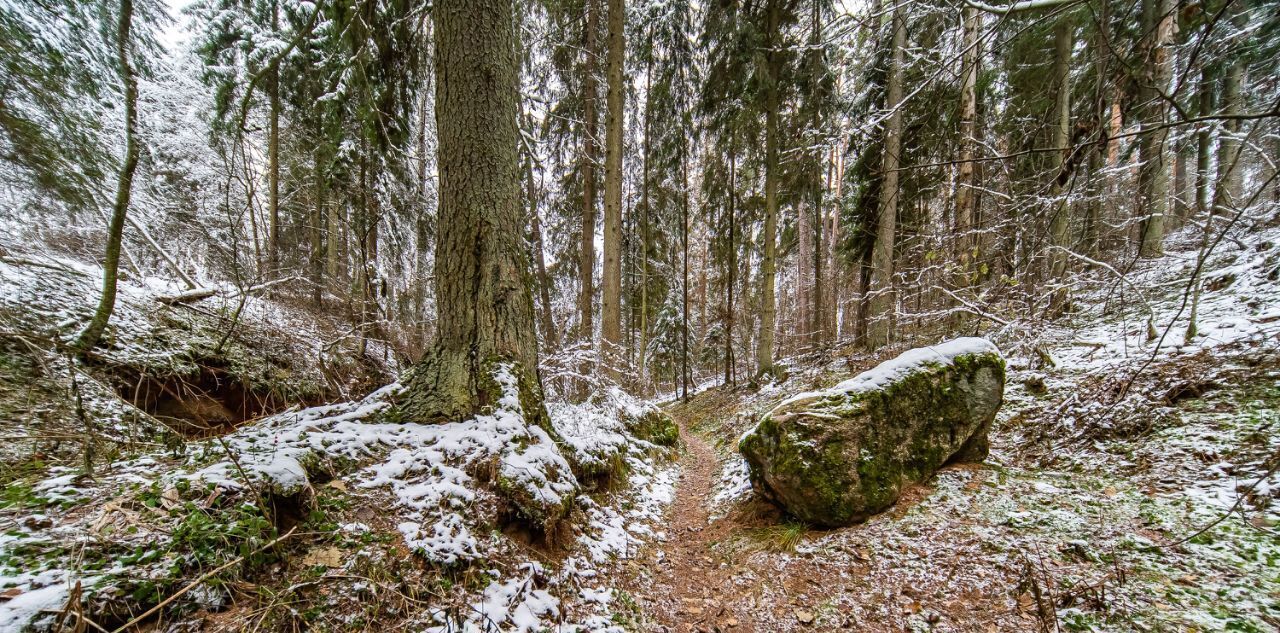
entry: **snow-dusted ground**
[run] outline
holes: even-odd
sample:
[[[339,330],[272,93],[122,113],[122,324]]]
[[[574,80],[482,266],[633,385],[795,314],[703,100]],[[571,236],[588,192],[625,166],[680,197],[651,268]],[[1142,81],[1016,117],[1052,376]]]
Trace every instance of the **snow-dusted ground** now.
[[[299,406],[248,423],[221,437],[166,446],[153,440],[160,425],[120,396],[107,378],[115,366],[162,375],[198,373],[200,357],[215,345],[241,298],[234,287],[218,287],[214,297],[179,306],[157,300],[186,290],[161,278],[125,279],[97,366],[83,366],[57,351],[56,342],[73,337],[92,311],[102,270],[66,258],[21,252],[9,243],[0,262],[0,322],[7,337],[0,390],[7,433],[20,439],[1,450],[9,473],[0,514],[0,631],[49,626],[73,597],[110,626],[176,592],[201,573],[241,556],[247,560],[183,595],[172,615],[229,608],[229,581],[239,574],[277,579],[281,564],[304,576],[310,566],[324,567],[323,583],[348,586],[321,601],[331,624],[355,617],[394,574],[410,585],[433,588],[385,617],[429,631],[536,631],[554,622],[564,630],[607,630],[614,598],[607,570],[661,537],[662,509],[674,495],[675,470],[666,457],[670,451],[633,436],[627,425],[653,409],[613,387],[586,403],[549,403],[552,425],[562,444],[522,417],[512,374],[502,368],[495,377],[505,394],[491,413],[445,424],[424,425],[385,419],[400,388],[394,383],[357,400],[306,408]],[[333,370],[344,362],[340,328],[261,296],[250,296],[239,313],[239,327],[223,355],[286,386],[342,392]],[[573,528],[546,550],[528,535],[502,532],[514,513],[568,508]],[[78,438],[62,453],[40,456],[57,438],[82,428],[69,394],[72,376],[101,443],[91,475],[82,467]],[[593,493],[571,473],[571,463],[627,474],[609,490]],[[277,549],[257,551],[290,527],[296,530]],[[370,355],[386,356],[373,344]]]
[[[1102,270],[1074,296],[1075,312],[1055,325],[1018,322],[986,334],[1009,358],[1010,378],[988,465],[947,469],[890,511],[856,527],[805,534],[793,552],[748,545],[765,530],[735,527],[707,553],[722,559],[726,583],[756,618],[756,629],[1037,630],[1045,613],[1069,630],[1274,630],[1280,622],[1279,478],[1273,472],[1280,449],[1280,246],[1280,229],[1246,235],[1212,261],[1200,314],[1200,336],[1185,344],[1183,293],[1194,257],[1191,235],[1174,236],[1166,258],[1138,264],[1124,283]],[[119,622],[126,618],[110,609],[151,605],[217,565],[245,556],[241,571],[278,597],[233,604],[228,576],[186,593],[173,617],[197,617],[214,631],[288,622],[354,629],[380,622],[434,632],[633,631],[652,602],[628,561],[662,561],[664,549],[684,535],[666,533],[665,509],[673,500],[680,474],[666,450],[632,436],[627,424],[653,407],[611,387],[584,404],[548,403],[554,434],[524,422],[510,373],[498,372],[506,395],[492,412],[447,424],[421,425],[387,419],[399,388],[394,384],[353,402],[287,410],[178,450],[143,442],[100,464],[90,479],[76,463],[48,466],[8,486],[0,515],[0,630],[53,620],[81,584],[84,604]],[[694,426],[719,441],[721,479],[705,500],[714,521],[733,521],[753,500],[746,469],[733,443],[764,412],[797,392],[834,385],[872,363],[858,357],[789,362],[789,378],[747,394],[703,385],[693,403],[714,402]],[[30,331],[64,332],[81,319],[94,271],[60,272],[0,262],[0,307]],[[154,333],[155,295],[175,288],[125,285],[118,354]],[[570,504],[566,533],[532,534],[509,522],[515,498],[547,508]],[[623,484],[593,492],[571,474],[571,463],[628,473]],[[115,407],[123,435],[128,407],[102,385],[98,411]],[[261,518],[261,503],[280,515],[303,512],[275,527]],[[258,550],[295,523],[297,531],[276,550]],[[263,320],[278,307],[255,298]]]
[[[1034,327],[1019,323],[987,333],[1011,360],[1006,402],[992,432],[993,452],[986,466],[949,468],[888,512],[854,528],[809,533],[794,553],[764,551],[727,542],[717,548],[735,570],[730,586],[758,587],[747,610],[761,613],[756,630],[805,630],[794,613],[802,611],[820,628],[939,630],[1039,630],[1045,614],[1065,630],[1277,630],[1280,626],[1280,539],[1275,535],[1280,516],[1280,292],[1280,229],[1241,233],[1239,246],[1226,243],[1207,265],[1197,338],[1184,343],[1188,312],[1183,297],[1196,256],[1193,230],[1173,236],[1167,257],[1138,263],[1125,282],[1102,270],[1075,298],[1075,312],[1062,322]],[[849,374],[843,360],[792,368],[792,380],[743,397],[739,407],[704,425],[721,441],[722,470],[713,500],[716,517],[732,517],[752,500],[745,464],[733,445],[738,435],[783,398],[802,389],[825,388]],[[1156,339],[1149,339],[1147,319],[1154,325]],[[747,529],[738,541],[754,539]]]
[[[605,630],[613,591],[598,576],[614,562],[634,555],[640,545],[661,537],[662,508],[672,499],[675,472],[659,458],[660,448],[626,433],[625,416],[643,413],[647,406],[617,391],[601,402],[551,407],[552,423],[568,444],[597,457],[614,453],[624,459],[631,474],[623,491],[597,500],[581,492],[568,464],[546,432],[521,418],[514,378],[503,369],[497,376],[505,394],[494,413],[452,423],[428,425],[376,421],[400,388],[394,384],[356,402],[288,411],[251,424],[221,439],[192,446],[185,461],[153,454],[115,464],[90,482],[71,468],[56,468],[32,487],[32,505],[52,507],[47,516],[29,514],[13,523],[0,545],[0,587],[16,597],[0,604],[0,622],[50,621],[77,581],[92,590],[110,594],[122,576],[164,575],[167,568],[190,561],[169,533],[190,504],[227,494],[251,504],[249,490],[268,491],[279,498],[316,494],[315,490],[385,490],[391,507],[381,508],[378,524],[397,531],[401,545],[439,568],[478,566],[490,579],[477,594],[461,594],[465,609],[446,601],[415,616],[428,631],[537,631],[552,621],[577,631],[565,621],[563,600],[573,603],[582,630]],[[575,503],[583,520],[564,560],[552,571],[489,529],[498,524],[495,509],[504,506],[494,490],[473,478],[485,461],[494,463],[494,474],[548,505]],[[154,548],[156,560],[88,573],[76,557],[56,554],[78,545],[96,550],[104,537],[120,548]],[[176,516],[138,518],[145,510],[116,501],[96,505],[93,499],[123,499],[139,488],[160,492],[159,504]],[[358,564],[363,552],[354,551],[330,573],[339,573]],[[364,537],[372,528],[353,522],[342,529]],[[338,471],[338,477],[321,485],[317,473]],[[357,465],[343,473],[341,463]],[[213,604],[226,600],[214,592]],[[83,513],[67,509],[87,505]]]

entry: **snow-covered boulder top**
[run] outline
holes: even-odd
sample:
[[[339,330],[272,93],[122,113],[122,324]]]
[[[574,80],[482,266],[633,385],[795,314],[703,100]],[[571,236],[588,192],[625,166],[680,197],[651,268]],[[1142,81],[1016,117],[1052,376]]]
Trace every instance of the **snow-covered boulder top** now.
[[[798,394],[772,409],[738,444],[749,465],[752,484],[758,492],[807,522],[828,526],[848,525],[886,508],[896,500],[905,485],[924,481],[945,463],[984,460],[988,452],[988,430],[1002,401],[1005,372],[1003,359],[994,344],[979,338],[960,338],[934,346],[914,349],[829,389]]]
[[[775,411],[789,407],[799,401],[831,396],[856,394],[881,389],[926,366],[953,365],[958,357],[990,353],[999,358],[1003,358],[996,345],[987,339],[976,337],[961,337],[934,345],[910,349],[894,358],[827,389],[800,393],[784,401],[776,407]]]

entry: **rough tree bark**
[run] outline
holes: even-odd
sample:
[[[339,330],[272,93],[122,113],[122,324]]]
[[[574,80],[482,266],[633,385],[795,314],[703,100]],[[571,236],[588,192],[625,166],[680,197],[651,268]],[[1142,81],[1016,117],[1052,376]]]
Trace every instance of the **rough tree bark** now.
[[[493,380],[496,365],[509,362],[518,382],[524,415],[530,423],[549,428],[539,375],[528,252],[525,248],[518,159],[518,65],[514,51],[514,0],[437,0],[432,13],[435,25],[436,115],[438,138],[440,204],[436,254],[437,333],[430,349],[408,377],[401,409],[408,421],[435,422],[463,418],[495,404],[500,392]]]
[[[901,5],[895,5],[893,12],[892,60],[888,79],[886,105],[892,110],[886,125],[884,150],[881,171],[883,175],[876,234],[872,253],[869,310],[866,339],[868,348],[873,350],[891,343],[895,302],[893,294],[894,254],[897,209],[899,202],[899,170],[902,118],[900,106],[903,98],[902,71],[906,39],[905,22]]]
[[[124,225],[130,202],[132,184],[139,158],[140,148],[137,141],[137,108],[138,90],[136,77],[129,56],[129,43],[132,24],[133,6],[132,0],[121,0],[117,26],[116,54],[124,90],[125,104],[125,154],[118,180],[113,212],[109,223],[104,263],[103,286],[98,305],[92,318],[73,345],[82,354],[93,348],[102,336],[114,310]]]
[[[602,352],[606,360],[605,369],[616,378],[618,361],[621,357],[621,281],[623,113],[624,102],[623,81],[625,8],[623,0],[608,0],[608,25],[605,164],[603,271],[602,276]]]

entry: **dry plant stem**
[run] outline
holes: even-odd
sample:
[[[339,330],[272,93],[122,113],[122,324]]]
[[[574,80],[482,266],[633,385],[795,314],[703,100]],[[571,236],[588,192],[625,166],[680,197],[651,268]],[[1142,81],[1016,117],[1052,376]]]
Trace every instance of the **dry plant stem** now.
[[[215,438],[218,441],[241,476],[245,481],[245,485],[250,489],[254,496],[258,506],[263,515],[268,521],[272,520],[272,514],[269,507],[266,503],[259,490],[254,484],[242,467],[237,457],[226,443],[220,435]]]
[[[1209,523],[1187,536],[1174,542],[1155,546],[1161,549],[1172,548],[1184,544],[1206,532],[1224,521],[1233,513],[1239,509],[1245,498],[1263,482],[1280,469],[1280,451],[1270,457],[1274,464],[1246,489],[1238,494],[1235,502],[1221,515]]]

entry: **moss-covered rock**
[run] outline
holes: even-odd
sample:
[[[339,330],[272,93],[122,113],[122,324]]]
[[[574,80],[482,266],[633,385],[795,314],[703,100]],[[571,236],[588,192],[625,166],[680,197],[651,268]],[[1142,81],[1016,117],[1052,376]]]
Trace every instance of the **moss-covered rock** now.
[[[629,416],[626,420],[626,428],[634,437],[665,447],[675,447],[679,442],[679,429],[671,417],[659,409],[655,408],[647,408],[641,414]]]
[[[1003,398],[1006,365],[996,347],[984,339],[962,338],[931,347],[915,349],[828,390],[800,394],[784,402],[764,416],[756,427],[741,438],[739,448],[749,464],[753,488],[798,518],[822,526],[843,526],[859,521],[894,504],[904,486],[923,481],[947,463],[982,461],[988,453],[988,431]]]

